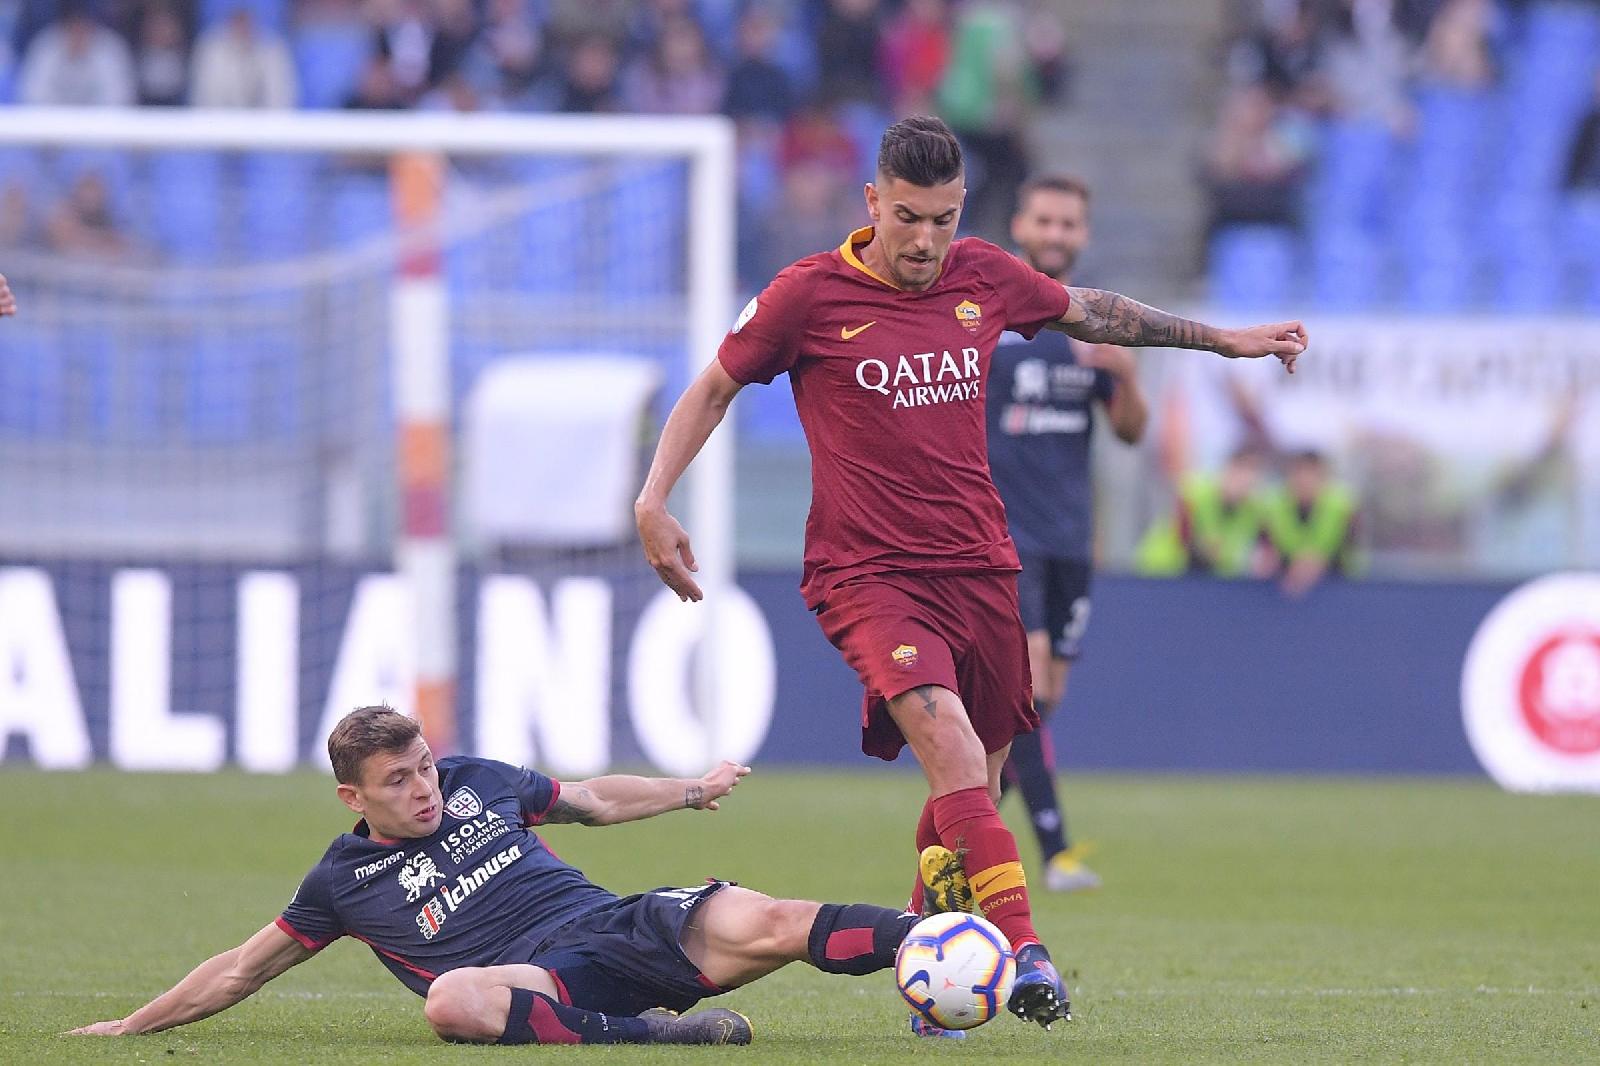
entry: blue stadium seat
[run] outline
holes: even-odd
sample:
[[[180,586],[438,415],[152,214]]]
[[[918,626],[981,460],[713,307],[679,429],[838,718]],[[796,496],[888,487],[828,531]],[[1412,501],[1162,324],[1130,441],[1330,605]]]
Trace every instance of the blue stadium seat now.
[[[1592,194],[1581,198],[1575,197],[1564,209],[1561,229],[1566,247],[1566,257],[1574,272],[1577,286],[1577,298],[1579,305],[1591,311],[1600,311],[1600,196]]]
[[[113,388],[117,376],[113,329],[106,323],[96,318],[65,321],[50,343],[57,347],[63,368],[62,404],[66,432],[75,437],[104,439],[115,433],[116,405]]]
[[[0,359],[0,434],[25,437],[53,437],[65,432],[65,380],[62,347],[20,318],[16,323],[8,323],[3,355]]]
[[[607,294],[621,300],[661,297],[682,291],[687,271],[685,237],[687,190],[686,167],[676,162],[619,163],[604,198],[609,212],[610,240],[595,243],[596,249],[604,250],[603,277]]]
[[[1322,127],[1320,157],[1310,205],[1313,226],[1375,230],[1384,219],[1390,166],[1393,155],[1394,139],[1388,128],[1378,123],[1354,121],[1330,121]]]
[[[310,240],[313,211],[318,193],[317,180],[322,161],[314,155],[295,153],[260,153],[247,155],[238,161],[241,171],[240,228],[241,251],[245,259],[274,259],[303,254]]]
[[[154,236],[159,247],[173,260],[185,264],[207,264],[217,260],[222,242],[222,223],[220,205],[223,175],[222,159],[216,152],[156,152],[147,159],[146,186],[151,207]]]
[[[387,175],[379,171],[336,169],[324,186],[330,190],[326,205],[329,215],[325,231],[335,246],[354,243],[392,229],[393,220]]]
[[[1287,305],[1294,293],[1299,240],[1289,227],[1262,225],[1239,225],[1222,228],[1212,238],[1209,250],[1209,276],[1212,300],[1221,306],[1232,308],[1281,308]]]
[[[237,442],[248,438],[250,418],[250,357],[253,343],[246,331],[234,331],[223,328],[221,323],[211,323],[195,331],[185,351],[186,361],[184,422],[190,438],[201,443]]]
[[[324,109],[341,107],[357,85],[362,70],[373,46],[370,31],[360,23],[316,23],[299,28],[294,34],[292,44],[300,87],[300,105],[305,108]]]
[[[1314,293],[1318,302],[1327,308],[1344,311],[1367,311],[1383,306],[1386,294],[1386,247],[1376,236],[1355,228],[1330,227],[1312,234],[1310,242]]]
[[[594,278],[584,276],[589,267],[589,243],[585,238],[591,223],[590,215],[591,201],[570,187],[575,181],[588,188],[592,183],[583,181],[589,165],[583,163],[548,159],[530,159],[521,162],[516,169],[517,178],[522,183],[560,193],[529,212],[520,227],[520,247],[515,258],[515,272],[508,280],[533,293],[558,295],[572,293],[594,282]]]

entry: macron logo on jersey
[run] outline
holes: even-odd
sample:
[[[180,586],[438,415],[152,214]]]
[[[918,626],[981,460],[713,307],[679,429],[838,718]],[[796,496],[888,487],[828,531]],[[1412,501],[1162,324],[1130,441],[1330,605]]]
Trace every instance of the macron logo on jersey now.
[[[979,366],[980,352],[975,346],[960,349],[959,357],[949,350],[898,356],[891,370],[890,362],[873,358],[858,361],[854,375],[860,387],[893,398],[892,408],[923,406],[947,402],[974,400],[978,398],[981,381]]]

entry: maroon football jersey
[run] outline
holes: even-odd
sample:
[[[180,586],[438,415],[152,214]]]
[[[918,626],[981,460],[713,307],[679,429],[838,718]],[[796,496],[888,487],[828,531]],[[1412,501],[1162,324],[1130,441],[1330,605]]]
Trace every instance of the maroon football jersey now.
[[[976,237],[953,241],[937,281],[926,291],[904,291],[866,268],[856,251],[874,235],[870,227],[856,231],[836,250],[802,259],[784,270],[745,309],[719,349],[720,364],[739,383],[765,383],[787,370],[812,457],[813,499],[807,523],[802,594],[814,609],[834,586],[850,578],[889,571],[956,572],[1013,571],[1019,567],[987,461],[984,385],[992,353],[1003,330],[1030,336],[1068,310],[1066,288],[1005,251]]]

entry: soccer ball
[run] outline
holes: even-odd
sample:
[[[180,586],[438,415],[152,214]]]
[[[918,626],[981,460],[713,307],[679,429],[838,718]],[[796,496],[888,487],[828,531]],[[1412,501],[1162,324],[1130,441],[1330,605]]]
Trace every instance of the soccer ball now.
[[[930,1023],[943,1029],[964,1030],[983,1024],[1001,1011],[1010,993],[1015,974],[1015,960],[1006,936],[986,919],[970,913],[949,912],[933,915],[915,924],[898,950],[895,972],[898,990],[910,1007]]]

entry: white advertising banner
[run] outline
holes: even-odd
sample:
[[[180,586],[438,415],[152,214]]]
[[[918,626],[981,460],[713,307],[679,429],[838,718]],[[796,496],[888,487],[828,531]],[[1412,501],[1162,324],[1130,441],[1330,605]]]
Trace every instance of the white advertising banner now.
[[[1561,568],[1600,566],[1600,319],[1345,318],[1308,320],[1312,347],[1289,376],[1273,360],[1242,362],[1165,352],[1156,371],[1158,424],[1153,436],[1168,472],[1216,469],[1236,446],[1255,442],[1280,451],[1315,449],[1331,456],[1337,475],[1356,489],[1362,508],[1359,535],[1375,571],[1384,573],[1527,574]]]

